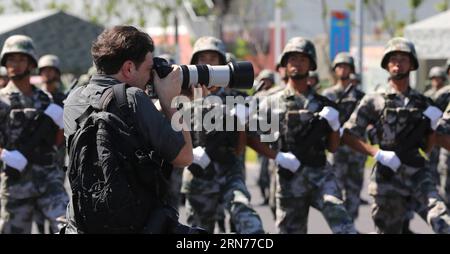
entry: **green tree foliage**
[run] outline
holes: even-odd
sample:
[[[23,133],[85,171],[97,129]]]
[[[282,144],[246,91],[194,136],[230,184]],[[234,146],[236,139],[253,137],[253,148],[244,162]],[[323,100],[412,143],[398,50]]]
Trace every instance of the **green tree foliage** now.
[[[31,4],[30,1],[26,0],[13,0],[12,5],[13,3],[14,8],[15,8],[22,12],[32,12],[34,9]]]
[[[409,5],[411,9],[410,14],[410,23],[413,23],[417,21],[416,11],[424,1],[422,0],[409,0]]]
[[[443,1],[436,4],[435,5],[435,9],[440,12],[443,12],[448,10],[449,8],[449,3],[450,1],[448,0],[443,0]]]

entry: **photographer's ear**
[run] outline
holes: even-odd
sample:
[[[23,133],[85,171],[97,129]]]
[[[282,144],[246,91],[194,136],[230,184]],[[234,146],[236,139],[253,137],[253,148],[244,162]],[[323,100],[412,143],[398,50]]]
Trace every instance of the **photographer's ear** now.
[[[128,60],[124,62],[120,70],[121,73],[124,78],[128,80],[133,79],[133,75],[136,71],[136,67],[134,63],[132,61]]]

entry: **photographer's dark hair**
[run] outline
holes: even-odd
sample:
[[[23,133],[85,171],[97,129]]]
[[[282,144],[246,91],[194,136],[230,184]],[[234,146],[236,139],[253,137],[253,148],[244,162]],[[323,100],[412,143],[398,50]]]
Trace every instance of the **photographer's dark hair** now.
[[[118,72],[125,61],[130,60],[139,68],[140,64],[144,61],[148,52],[154,52],[154,43],[150,36],[134,27],[130,26],[116,26],[112,28],[104,30],[93,43],[91,50],[95,65],[99,74],[103,74],[110,75],[115,74]]]

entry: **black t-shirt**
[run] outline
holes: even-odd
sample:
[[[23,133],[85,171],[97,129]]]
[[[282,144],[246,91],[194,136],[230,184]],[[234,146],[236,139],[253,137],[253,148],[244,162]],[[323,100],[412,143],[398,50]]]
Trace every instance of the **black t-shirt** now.
[[[185,143],[182,132],[177,132],[172,128],[169,120],[160,112],[156,108],[149,97],[145,94],[143,90],[133,87],[127,88],[127,99],[131,110],[135,115],[138,134],[149,147],[157,152],[167,161],[173,161],[181,150]],[[104,91],[111,86],[121,82],[107,75],[94,75],[88,85],[79,87],[72,91],[67,98],[64,105],[64,134],[67,141],[69,136],[73,135],[76,131],[77,126],[75,120],[85,112],[89,105],[99,102]]]

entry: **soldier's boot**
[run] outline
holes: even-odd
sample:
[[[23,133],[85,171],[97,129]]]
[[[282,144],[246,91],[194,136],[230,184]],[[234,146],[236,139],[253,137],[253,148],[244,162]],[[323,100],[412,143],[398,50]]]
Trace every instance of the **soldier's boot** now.
[[[236,228],[232,220],[233,219],[229,219],[228,223],[229,221],[230,232],[232,233],[236,233]]]
[[[224,233],[226,232],[225,223],[225,218],[221,218],[217,220],[217,222],[219,229],[219,233]]]
[[[263,198],[263,203],[262,201],[261,205],[268,205],[269,203],[269,196],[267,192],[265,187],[260,185],[259,188],[260,186],[260,190],[262,198]]]
[[[45,234],[46,230],[45,232],[45,221],[44,221],[41,223],[36,222],[36,225],[38,234]]]
[[[411,230],[410,227],[410,220],[408,219],[404,221],[402,229],[402,234],[417,234]]]

